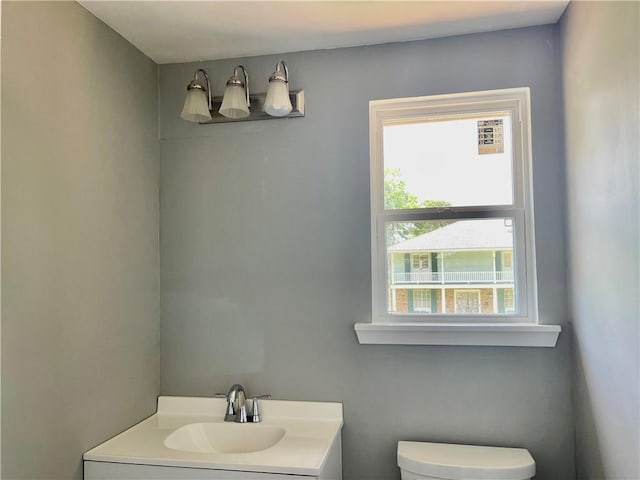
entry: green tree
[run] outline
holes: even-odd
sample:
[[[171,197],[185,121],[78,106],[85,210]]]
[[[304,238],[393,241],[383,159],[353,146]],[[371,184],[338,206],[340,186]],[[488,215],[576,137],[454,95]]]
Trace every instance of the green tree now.
[[[384,169],[384,203],[385,209],[399,209],[422,208],[445,207],[450,205],[449,202],[441,200],[425,200],[420,202],[417,196],[409,192],[405,181],[402,177],[399,169]],[[392,245],[404,240],[412,238],[437,229],[442,227],[449,223],[448,221],[423,221],[419,222],[410,222],[392,223],[387,226],[387,246]]]

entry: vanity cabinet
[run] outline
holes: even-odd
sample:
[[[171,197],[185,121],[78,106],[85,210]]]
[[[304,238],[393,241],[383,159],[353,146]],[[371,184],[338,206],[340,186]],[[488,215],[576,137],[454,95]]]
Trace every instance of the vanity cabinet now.
[[[341,464],[341,440],[339,436],[333,443],[326,462],[319,476],[315,476],[238,471],[151,465],[144,465],[128,463],[118,463],[84,460],[84,480],[147,480],[151,479],[158,480],[338,480],[342,479]]]
[[[195,468],[167,467],[147,465],[140,465],[102,462],[84,461],[84,480],[119,480],[124,479],[133,480],[233,480],[315,480],[323,477],[318,477],[237,471],[219,470],[214,470]]]

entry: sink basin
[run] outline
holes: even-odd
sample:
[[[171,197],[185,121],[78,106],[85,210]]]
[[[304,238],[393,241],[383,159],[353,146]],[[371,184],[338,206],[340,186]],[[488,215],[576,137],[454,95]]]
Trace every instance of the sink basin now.
[[[273,446],[283,438],[285,430],[279,427],[260,424],[242,423],[215,423],[195,423],[184,425],[168,435],[164,442],[165,446],[171,449],[188,452],[209,453],[247,453],[261,451]]]

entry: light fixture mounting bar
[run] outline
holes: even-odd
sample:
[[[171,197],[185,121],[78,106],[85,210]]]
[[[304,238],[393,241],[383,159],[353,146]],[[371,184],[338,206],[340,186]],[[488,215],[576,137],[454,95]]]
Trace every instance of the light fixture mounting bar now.
[[[286,118],[304,117],[305,113],[304,104],[304,90],[292,91],[289,94],[293,109],[288,115],[280,117],[269,116],[264,110],[264,105],[266,97],[266,93],[250,94],[250,116],[238,119],[231,119],[223,116],[218,113],[223,97],[217,96],[212,98],[212,102],[213,110],[211,111],[212,121],[200,122],[200,124],[241,122],[245,121],[262,120]]]

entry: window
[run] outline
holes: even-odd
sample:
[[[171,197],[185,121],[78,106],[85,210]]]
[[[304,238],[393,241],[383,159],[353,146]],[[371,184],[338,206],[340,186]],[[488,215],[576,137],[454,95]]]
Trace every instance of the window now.
[[[413,295],[413,310],[417,312],[431,312],[431,291],[424,289],[416,289],[412,291]]]
[[[509,270],[513,269],[513,259],[512,252],[510,251],[503,251],[502,254],[502,267],[507,270]]]
[[[370,102],[372,305],[372,322],[354,324],[358,342],[365,344],[442,345],[473,345],[555,347],[560,330],[559,325],[538,325],[531,176],[531,149],[529,88],[374,101]]]
[[[530,169],[529,89],[520,88],[495,91],[375,101],[370,103],[372,260],[372,281],[373,323],[405,322],[537,323],[537,309]],[[414,308],[404,308],[405,302]]]
[[[426,254],[413,254],[412,257],[412,266],[413,270],[429,270],[429,262],[430,256]]]
[[[481,307],[480,303],[481,301],[480,290],[455,290],[455,313],[481,313]]]
[[[505,312],[509,313],[510,312],[514,312],[515,310],[514,304],[513,289],[504,289],[504,306]]]

